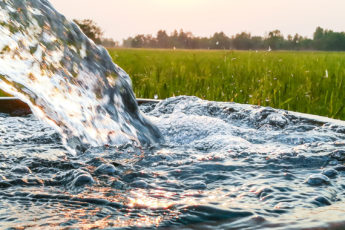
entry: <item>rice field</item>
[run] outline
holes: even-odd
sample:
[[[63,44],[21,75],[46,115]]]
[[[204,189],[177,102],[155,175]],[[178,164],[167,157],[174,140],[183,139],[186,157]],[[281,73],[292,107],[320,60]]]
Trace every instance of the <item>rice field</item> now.
[[[265,106],[325,116],[345,120],[345,52],[311,52],[277,51],[272,52],[262,51],[219,51],[197,50],[169,50],[147,49],[109,49],[110,54],[114,61],[120,66],[131,76],[136,97],[147,98],[157,98],[162,99],[173,96],[182,95],[193,95],[208,100],[234,102]],[[5,95],[0,92],[0,97]]]
[[[261,51],[224,51],[190,50],[125,49],[110,49],[109,52],[115,62],[120,66],[132,77],[133,87],[137,97],[162,99],[173,96],[182,95],[192,95],[209,100],[234,102],[266,106],[283,109],[319,115],[345,120],[345,102],[344,98],[345,86],[345,52],[312,52],[278,51],[273,52]]]

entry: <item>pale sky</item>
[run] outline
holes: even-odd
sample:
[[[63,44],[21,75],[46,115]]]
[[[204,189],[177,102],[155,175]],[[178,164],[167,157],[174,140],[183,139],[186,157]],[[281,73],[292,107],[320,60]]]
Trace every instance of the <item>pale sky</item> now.
[[[198,36],[211,36],[215,32],[223,31],[229,36],[243,31],[262,36],[274,29],[279,29],[285,35],[298,33],[302,35],[311,37],[316,27],[319,26],[337,31],[345,31],[345,0],[50,0],[57,10],[70,19],[92,19],[103,29],[106,37],[110,37],[118,41],[122,41],[122,39],[139,34],[151,34],[155,35],[159,29],[163,29],[170,33],[175,29],[180,30],[189,31]]]

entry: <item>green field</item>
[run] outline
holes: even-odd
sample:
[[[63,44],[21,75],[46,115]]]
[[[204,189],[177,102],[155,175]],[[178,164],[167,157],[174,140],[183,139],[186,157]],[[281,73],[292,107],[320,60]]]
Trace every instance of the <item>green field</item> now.
[[[133,82],[133,87],[137,97],[148,98],[154,98],[155,93],[160,99],[180,95],[193,95],[207,100],[224,101],[232,101],[240,103],[246,103],[326,116],[345,120],[345,81],[345,53],[339,52],[302,52],[280,51],[273,52],[259,51],[246,51],[164,50],[130,49],[112,49],[108,51],[116,63],[129,73]]]
[[[345,120],[345,82],[345,53],[339,52],[302,52],[278,51],[274,52],[258,51],[238,51],[174,50],[120,49],[110,49],[109,51],[114,61],[132,76],[133,87],[137,97],[146,98],[153,98],[157,94],[159,99],[180,95],[194,95],[207,100],[224,101],[232,101],[240,103],[246,103],[314,114]]]

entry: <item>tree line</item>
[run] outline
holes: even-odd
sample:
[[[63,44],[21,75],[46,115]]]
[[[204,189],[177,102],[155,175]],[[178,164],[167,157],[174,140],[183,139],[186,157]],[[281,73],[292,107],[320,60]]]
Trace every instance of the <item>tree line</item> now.
[[[317,27],[313,35],[313,38],[304,37],[296,33],[295,35],[289,35],[285,38],[279,30],[274,30],[270,32],[265,36],[252,36],[250,33],[244,32],[228,37],[224,32],[218,32],[210,37],[201,37],[195,36],[190,32],[186,32],[181,29],[178,33],[177,29],[169,35],[165,30],[159,30],[155,36],[140,34],[123,40],[122,47],[135,48],[146,48],[187,49],[225,49],[248,50],[261,50],[265,49],[282,50],[313,50],[336,51],[345,51],[345,32],[336,32],[318,27]],[[103,32],[97,24],[89,19],[84,20],[74,20],[85,34],[96,43],[108,47],[114,47],[119,46],[119,43],[110,38],[103,38]]]
[[[201,37],[195,36],[190,32],[185,32],[181,29],[179,32],[175,31],[169,35],[163,29],[157,32],[156,36],[140,34],[134,37],[130,37],[123,40],[123,47],[140,48],[164,48],[195,49],[225,49],[248,50],[260,50],[264,49],[283,50],[314,50],[337,51],[345,51],[345,32],[336,32],[318,27],[317,26],[312,39],[296,34],[294,36],[289,35],[285,38],[279,30],[274,30],[270,32],[265,36],[252,36],[250,33],[244,32],[228,37],[224,32],[218,32],[210,37]]]

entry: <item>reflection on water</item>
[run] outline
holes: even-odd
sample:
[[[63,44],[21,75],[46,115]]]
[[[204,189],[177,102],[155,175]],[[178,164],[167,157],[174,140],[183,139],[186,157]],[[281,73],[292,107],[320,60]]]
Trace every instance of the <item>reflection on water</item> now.
[[[104,229],[121,228],[154,227],[174,229],[187,228],[219,229],[230,228],[256,229],[261,227],[288,228],[324,227],[341,229],[344,225],[345,169],[345,127],[344,122],[284,111],[239,104],[210,102],[191,97],[168,98],[157,105],[147,104],[140,107],[158,127],[166,140],[164,145],[143,149],[130,145],[91,148],[77,156],[70,155],[65,149],[57,133],[32,117],[18,117],[0,116],[0,136],[2,144],[0,148],[0,226],[5,228],[18,227],[37,229],[56,228]]]

